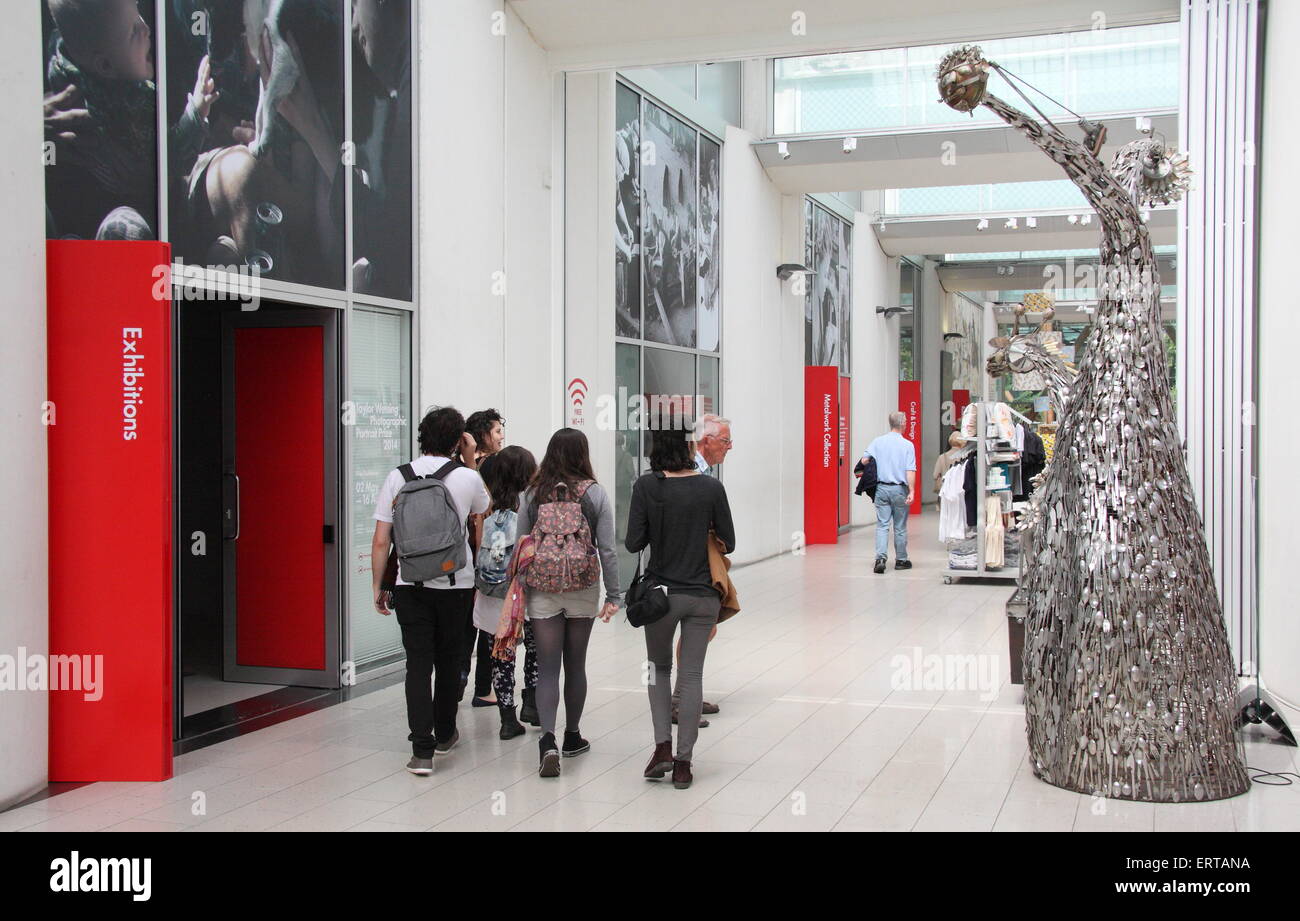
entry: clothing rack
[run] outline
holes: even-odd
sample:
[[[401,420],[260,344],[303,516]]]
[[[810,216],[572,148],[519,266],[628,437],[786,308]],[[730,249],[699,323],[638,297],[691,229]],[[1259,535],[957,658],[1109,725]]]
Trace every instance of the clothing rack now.
[[[945,584],[952,584],[954,579],[1019,579],[1019,565],[990,568],[987,564],[986,534],[988,497],[1002,491],[988,489],[988,408],[993,404],[979,401],[976,405],[976,452],[972,462],[976,463],[977,515],[975,532],[976,558],[977,566],[973,569],[952,568],[950,548],[944,547],[949,559],[943,574]],[[1017,460],[1012,464],[1019,465],[1022,460]],[[1012,410],[1013,415],[1020,415]]]

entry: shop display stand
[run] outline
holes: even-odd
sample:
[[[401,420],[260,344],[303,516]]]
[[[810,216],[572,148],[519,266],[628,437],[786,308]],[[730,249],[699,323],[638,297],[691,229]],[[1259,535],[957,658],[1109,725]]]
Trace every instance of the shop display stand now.
[[[981,495],[977,504],[977,518],[975,536],[977,566],[972,569],[953,568],[951,564],[951,551],[948,556],[948,565],[943,576],[945,584],[952,584],[955,578],[970,579],[1019,579],[1020,571],[1017,558],[1017,565],[991,568],[987,565],[986,533],[988,497],[1000,490],[991,490],[987,488],[988,460],[988,402],[975,403],[976,419],[976,483]],[[1018,458],[1010,466],[1017,466],[1022,462]]]

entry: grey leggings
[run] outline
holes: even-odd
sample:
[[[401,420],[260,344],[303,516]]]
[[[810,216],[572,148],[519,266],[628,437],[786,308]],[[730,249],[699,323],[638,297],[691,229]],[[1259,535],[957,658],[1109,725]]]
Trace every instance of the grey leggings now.
[[[673,641],[677,626],[681,625],[681,647],[678,678],[679,712],[676,760],[690,761],[698,733],[703,700],[702,677],[709,636],[719,617],[720,601],[717,596],[699,596],[669,594],[669,611],[662,619],[645,627],[647,655],[654,668],[648,690],[656,743],[671,741]]]
[[[555,732],[560,693],[559,679],[562,663],[564,674],[564,694],[567,731],[578,731],[588,689],[585,667],[587,649],[594,621],[591,617],[568,617],[562,613],[554,616],[530,620],[532,632],[536,644],[537,670],[536,703],[543,732]]]

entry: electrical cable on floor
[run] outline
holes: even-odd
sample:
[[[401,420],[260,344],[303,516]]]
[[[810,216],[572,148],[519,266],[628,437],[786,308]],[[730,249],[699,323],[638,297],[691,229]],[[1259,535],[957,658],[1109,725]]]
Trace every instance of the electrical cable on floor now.
[[[1246,770],[1258,772],[1251,777],[1252,782],[1273,786],[1288,786],[1294,783],[1290,778],[1300,781],[1300,774],[1289,771],[1267,771],[1263,769],[1252,767],[1248,765]],[[1263,778],[1278,778],[1278,780],[1267,780]]]

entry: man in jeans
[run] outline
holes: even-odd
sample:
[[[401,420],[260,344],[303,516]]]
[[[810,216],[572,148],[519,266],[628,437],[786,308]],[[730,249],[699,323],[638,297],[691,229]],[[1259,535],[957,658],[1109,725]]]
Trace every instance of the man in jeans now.
[[[399,469],[389,473],[380,491],[374,515],[376,524],[372,545],[372,585],[376,611],[386,617],[394,604],[407,658],[405,691],[413,755],[406,769],[416,775],[432,774],[433,756],[447,754],[460,739],[456,726],[457,707],[461,694],[461,662],[474,602],[474,564],[466,539],[465,566],[453,575],[419,585],[406,584],[399,576],[394,593],[383,591],[382,582],[391,544],[394,502],[405,481]],[[465,418],[456,410],[449,407],[430,411],[418,426],[421,456],[410,463],[418,477],[431,476],[448,463],[462,463],[443,480],[461,521],[486,512],[491,498],[473,466],[475,443],[466,431]]]
[[[912,565],[907,556],[907,527],[910,503],[916,486],[916,455],[914,445],[901,434],[907,418],[902,411],[894,411],[889,416],[890,431],[872,441],[863,456],[864,461],[869,457],[875,459],[878,482],[875,498],[877,516],[875,574],[883,574],[886,569],[889,532],[892,521],[894,534],[895,568],[899,570],[910,569]]]

